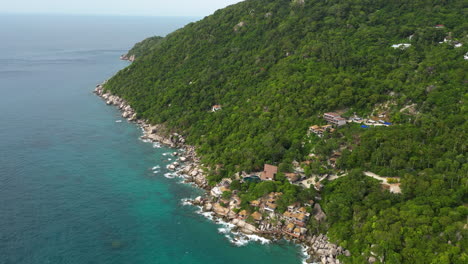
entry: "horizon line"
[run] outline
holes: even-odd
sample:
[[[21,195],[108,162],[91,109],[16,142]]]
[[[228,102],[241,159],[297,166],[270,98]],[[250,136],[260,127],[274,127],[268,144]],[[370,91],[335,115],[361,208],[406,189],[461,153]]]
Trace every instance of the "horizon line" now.
[[[137,14],[120,14],[98,13],[71,13],[63,12],[65,13],[59,12],[26,12],[4,11],[0,11],[0,16],[3,15],[34,15],[67,16],[96,16],[119,17],[138,17],[155,18],[159,17],[164,18],[192,18],[201,19],[210,15],[202,16],[192,15],[188,16],[166,15],[159,15]]]

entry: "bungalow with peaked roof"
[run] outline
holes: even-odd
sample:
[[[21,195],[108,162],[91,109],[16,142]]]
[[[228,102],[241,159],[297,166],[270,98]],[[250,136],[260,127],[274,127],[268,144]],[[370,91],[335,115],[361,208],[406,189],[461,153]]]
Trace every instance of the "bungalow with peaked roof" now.
[[[288,205],[288,210],[283,213],[283,219],[292,223],[293,223],[298,226],[303,227],[304,227],[306,223],[310,216],[310,212],[309,214],[304,206],[299,208],[295,205],[297,204],[293,204],[289,206]]]
[[[250,205],[253,207],[259,207],[261,202],[258,200],[254,200],[250,202]]]
[[[296,237],[300,237],[300,236],[305,234],[307,230],[306,228],[302,228],[296,227],[293,231],[293,235]]]
[[[296,202],[292,204],[287,207],[288,212],[294,212],[300,205],[300,203],[298,202]]]
[[[302,177],[299,174],[295,173],[285,173],[285,177],[287,178],[290,183],[293,183],[299,180]]]
[[[243,210],[239,212],[238,217],[239,219],[243,220],[247,218],[248,214],[246,210]]]
[[[251,214],[252,217],[254,221],[258,223],[259,222],[263,219],[262,215],[258,212],[255,212]]]
[[[339,114],[332,112],[327,112],[329,113],[324,113],[324,115],[323,116],[326,121],[332,124],[337,126],[341,126],[346,124],[346,119],[341,117]]]
[[[221,106],[222,105],[213,105],[212,108],[212,112],[214,112],[218,111],[222,109]]]
[[[275,203],[270,202],[266,202],[264,207],[262,208],[266,211],[273,212],[276,210],[277,206],[277,204]]]
[[[276,175],[278,171],[278,167],[273,165],[265,164],[264,167],[264,169],[260,176],[260,179],[263,180],[274,180]]]

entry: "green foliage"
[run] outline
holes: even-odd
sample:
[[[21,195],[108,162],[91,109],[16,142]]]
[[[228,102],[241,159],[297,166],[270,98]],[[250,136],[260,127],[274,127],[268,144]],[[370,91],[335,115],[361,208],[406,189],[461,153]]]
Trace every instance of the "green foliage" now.
[[[379,183],[375,180],[365,176],[358,170],[353,170],[349,175],[327,184],[323,194],[325,198],[322,204],[327,215],[330,227],[328,231],[329,236],[353,252],[353,256],[345,261],[351,263],[363,263],[363,255],[368,257],[370,251],[385,259],[386,263],[440,263],[433,260],[444,261],[441,263],[463,263],[466,258],[467,238],[466,219],[468,215],[468,207],[459,204],[461,197],[467,193],[466,186],[457,190],[451,189],[448,183],[443,181],[441,175],[430,175],[432,171],[426,171],[419,177],[407,176],[403,178],[405,193],[401,196],[396,196],[382,190]]]
[[[250,209],[248,202],[275,190],[284,194],[278,202],[278,210],[283,210],[292,201],[309,199],[313,194],[287,182],[281,173],[290,171],[291,161],[304,161],[310,152],[317,154],[305,170],[307,175],[329,173],[331,168],[324,165],[333,152],[343,147],[342,155],[337,162],[338,169],[349,171],[349,175],[326,185],[323,195],[323,206],[328,216],[329,234],[338,242],[352,251],[351,263],[362,263],[371,250],[390,263],[467,263],[467,233],[466,229],[468,172],[467,157],[467,81],[468,65],[463,56],[468,50],[468,26],[465,1],[459,0],[435,1],[333,0],[323,1],[249,0],[218,11],[198,22],[190,24],[164,38],[154,37],[137,44],[128,54],[136,54],[137,60],[108,81],[104,88],[126,99],[142,118],[152,123],[159,123],[186,136],[188,144],[195,144],[204,164],[223,167],[209,176],[210,185],[239,171],[260,171],[264,163],[277,164],[281,168],[277,182],[233,184],[233,190],[239,190],[243,208]],[[385,104],[393,125],[389,127],[363,129],[356,125],[349,125],[321,138],[305,136],[309,125],[325,123],[320,117],[325,111],[344,110],[347,117],[354,113],[364,116],[373,113],[377,104]],[[361,175],[363,169],[385,176],[400,177],[403,195],[394,195],[381,190],[379,183]],[[465,44],[457,49],[449,44],[439,44],[450,31],[453,38]],[[308,224],[316,232],[325,230],[326,225],[312,222]],[[392,49],[391,44],[411,43],[408,49]],[[211,105],[222,104],[222,111],[210,112]],[[414,104],[414,111],[401,109]],[[435,24],[444,24],[445,28],[434,28]]]
[[[164,40],[164,38],[159,36],[155,36],[146,39],[140,42],[135,44],[133,48],[127,53],[127,56],[135,55],[136,58],[139,58],[149,54]]]
[[[232,192],[230,191],[224,191],[222,194],[222,198],[225,199],[230,199],[232,195]]]

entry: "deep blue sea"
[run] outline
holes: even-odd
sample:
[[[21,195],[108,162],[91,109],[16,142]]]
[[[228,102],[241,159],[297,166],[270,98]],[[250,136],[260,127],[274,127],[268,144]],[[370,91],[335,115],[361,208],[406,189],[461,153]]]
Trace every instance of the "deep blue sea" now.
[[[201,263],[205,264],[216,263],[301,263],[300,248],[286,242],[265,245],[255,242],[240,247],[232,244],[220,231],[220,226],[196,213],[197,208],[182,205],[180,199],[199,195],[201,191],[164,176],[170,155],[163,155],[175,150],[167,148],[154,148],[152,144],[140,141],[141,130],[135,125],[127,122],[116,123],[122,118],[116,108],[108,106],[91,92],[97,83],[109,78],[129,63],[118,60],[120,56],[136,42],[153,35],[164,35],[197,18],[157,18],[37,15],[0,15],[0,264],[93,263],[138,263]],[[156,165],[162,169],[153,170]]]

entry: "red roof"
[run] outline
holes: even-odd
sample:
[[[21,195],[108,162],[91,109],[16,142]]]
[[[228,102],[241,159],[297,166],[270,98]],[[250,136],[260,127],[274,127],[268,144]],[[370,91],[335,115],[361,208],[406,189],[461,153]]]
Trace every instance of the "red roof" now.
[[[261,179],[264,180],[274,180],[275,175],[278,171],[278,167],[273,165],[265,164],[264,166],[264,170],[261,175]]]

